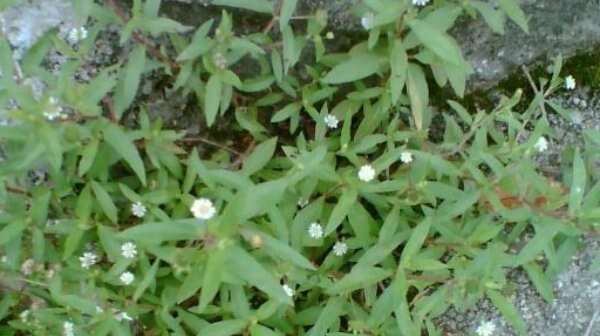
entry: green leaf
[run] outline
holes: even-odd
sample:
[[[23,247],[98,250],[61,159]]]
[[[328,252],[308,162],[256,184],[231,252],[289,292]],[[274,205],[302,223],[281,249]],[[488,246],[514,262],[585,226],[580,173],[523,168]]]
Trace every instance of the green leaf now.
[[[210,324],[203,329],[197,334],[199,335],[222,336],[227,336],[238,335],[246,327],[247,323],[245,320],[226,320]]]
[[[554,298],[552,285],[551,281],[547,278],[542,269],[535,261],[522,265],[527,273],[532,282],[540,294],[549,304],[553,302]]]
[[[207,124],[210,128],[214,122],[216,118],[220,103],[222,88],[222,83],[218,76],[212,75],[209,79],[206,87],[206,91],[204,99],[204,111]]]
[[[470,4],[478,10],[486,22],[495,33],[504,34],[504,24],[505,18],[502,12],[498,10],[494,9],[494,7],[488,3],[480,1],[472,1]]]
[[[20,234],[26,227],[26,223],[20,219],[19,221],[15,221],[5,226],[0,232],[0,246],[4,245],[20,235]]]
[[[411,235],[402,252],[401,259],[401,265],[406,265],[410,264],[412,258],[420,249],[428,235],[431,224],[431,217],[427,217],[414,228]]]
[[[123,113],[132,103],[136,95],[144,68],[146,58],[144,46],[137,46],[131,53],[126,67],[124,68],[122,76],[118,83],[115,91],[114,104],[117,119],[120,119]]]
[[[499,4],[503,11],[518,25],[527,33],[529,33],[528,24],[525,14],[519,6],[515,0],[499,0]]]
[[[308,331],[307,336],[317,336],[326,335],[329,328],[335,324],[342,312],[343,304],[342,298],[334,297],[329,299],[326,305],[321,312],[314,326]]]
[[[228,256],[229,249],[220,249],[209,254],[201,285],[202,289],[198,305],[198,310],[203,311],[214,298],[218,292],[220,287],[225,266],[226,259]]]
[[[390,55],[390,63],[391,71],[390,80],[390,86],[392,98],[392,104],[396,104],[400,97],[401,97],[404,86],[405,85],[408,73],[408,57],[404,48],[400,40],[396,39],[391,50]]]
[[[429,93],[426,78],[420,66],[411,63],[408,67],[407,88],[410,99],[411,109],[416,128],[419,130],[423,129],[425,125],[426,117],[425,115],[428,102]]]
[[[82,157],[79,163],[78,170],[78,175],[81,177],[90,169],[95,159],[98,148],[99,141],[96,138],[87,144],[84,149],[82,153]]]
[[[267,294],[272,298],[287,304],[292,305],[292,300],[285,292],[277,279],[268,271],[250,254],[238,246],[233,246],[230,257],[227,263],[230,272],[251,285],[259,289]]]
[[[336,205],[332,211],[330,218],[325,229],[325,235],[328,235],[335,231],[345,218],[349,212],[351,208],[355,203],[357,199],[358,195],[357,191],[354,188],[349,190],[344,190]]]
[[[261,170],[271,159],[275,151],[277,143],[277,137],[274,137],[258,145],[254,150],[244,161],[243,167],[241,171],[244,175],[249,176]]]
[[[295,102],[287,105],[285,107],[278,111],[272,116],[271,121],[273,123],[282,121],[288,119],[294,115],[298,114],[298,113],[302,107],[302,106],[299,102]]]
[[[350,273],[345,276],[340,280],[336,282],[329,288],[325,291],[330,295],[335,295],[349,292],[363,288],[366,288],[379,282],[387,278],[392,275],[391,271],[375,267],[357,267],[355,266]]]
[[[569,214],[574,215],[581,209],[581,205],[586,186],[586,178],[587,180],[586,170],[584,162],[581,157],[580,153],[579,148],[577,148],[574,155],[573,164],[573,168],[571,188],[570,193],[568,206],[569,208]]]
[[[126,161],[138,177],[143,185],[146,186],[146,176],[143,162],[137,149],[131,140],[123,130],[118,126],[114,124],[108,124],[104,129],[104,140],[120,155],[122,159]]]
[[[275,332],[270,329],[258,324],[254,324],[250,329],[250,335],[253,336],[282,336],[282,334],[278,332]]]
[[[223,213],[223,219],[224,225],[221,226],[222,229],[229,228],[236,224],[241,224],[253,217],[266,213],[270,207],[276,205],[282,197],[287,185],[286,180],[273,180],[245,188],[237,193],[233,199],[227,205]]]
[[[379,68],[379,57],[370,53],[363,53],[355,55],[350,55],[348,59],[334,67],[321,81],[328,84],[338,84],[350,82],[365,78],[375,73]]]
[[[133,297],[133,301],[137,302],[137,301],[142,295],[150,285],[156,281],[156,275],[160,261],[160,259],[156,259],[153,264],[149,271],[145,272],[144,276],[142,280],[138,285],[134,293]]]
[[[519,312],[504,296],[498,292],[494,290],[487,290],[487,294],[492,302],[498,309],[504,317],[514,328],[517,332],[519,336],[527,336],[527,329],[526,325]]]
[[[103,211],[112,223],[117,223],[118,217],[118,213],[117,209],[110,196],[103,187],[98,183],[92,180],[91,186],[98,201]]]
[[[167,222],[159,222],[142,224],[131,227],[117,235],[122,239],[126,239],[143,242],[152,243],[159,243],[165,241],[192,240],[200,237],[206,228],[206,224],[197,219],[183,219]]]
[[[273,10],[272,3],[266,0],[212,0],[213,5],[217,5],[226,6],[245,9],[263,13],[272,14]]]
[[[415,19],[408,22],[409,26],[423,44],[424,45],[442,59],[454,65],[460,65],[463,61],[463,60],[460,50],[453,39],[447,34],[442,31],[440,31],[425,21]]]
[[[297,0],[282,0],[282,6],[281,8],[279,22],[280,20],[280,30],[282,30],[286,27],[296,8],[297,2]]]
[[[312,263],[308,260],[300,253],[285,243],[278,240],[266,234],[258,232],[253,233],[261,236],[264,246],[264,247],[268,254],[272,256],[291,263],[296,265],[296,266],[310,270],[316,270]]]

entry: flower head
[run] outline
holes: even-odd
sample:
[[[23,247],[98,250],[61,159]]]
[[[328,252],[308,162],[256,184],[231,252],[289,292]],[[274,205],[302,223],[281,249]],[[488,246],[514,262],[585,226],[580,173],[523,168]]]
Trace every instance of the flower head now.
[[[338,242],[335,243],[333,247],[333,252],[336,256],[340,257],[346,254],[348,250],[348,247],[346,243],[338,241]]]
[[[121,282],[126,285],[130,285],[135,279],[135,278],[134,274],[128,271],[124,272],[123,272],[120,277]]]
[[[546,151],[548,148],[548,142],[545,137],[541,136],[537,141],[534,146],[537,151],[542,152]]]
[[[367,30],[372,29],[375,17],[375,16],[372,12],[368,12],[363,16],[361,18],[361,24],[364,29]]]
[[[311,223],[308,229],[308,233],[311,238],[315,239],[319,239],[323,237],[323,230],[322,226],[318,223],[316,222],[312,222],[314,223]]]
[[[195,218],[206,220],[210,219],[216,214],[216,210],[211,200],[205,198],[201,198],[195,200],[190,208],[190,210]]]
[[[331,31],[330,31],[326,33],[325,37],[330,40],[335,38],[335,36],[333,32]]]
[[[431,0],[412,0],[412,4],[416,6],[424,6]]]
[[[82,40],[83,40],[88,37],[88,32],[86,28],[84,26],[80,26],[82,27],[73,28],[68,32],[67,37],[68,42],[72,44],[72,45],[76,44]]]
[[[476,330],[477,335],[482,336],[492,336],[496,328],[495,324],[493,322],[489,321],[483,321]]]
[[[289,297],[293,297],[294,295],[294,291],[288,284],[284,284],[282,287],[284,291]]]
[[[81,268],[88,269],[92,266],[98,262],[98,258],[96,254],[92,252],[85,252],[79,259],[81,264]]]
[[[136,246],[133,242],[127,242],[121,245],[121,252],[122,256],[128,259],[132,259],[133,258],[137,255],[137,251]]]
[[[565,88],[568,90],[574,90],[576,87],[576,83],[575,78],[571,75],[570,75],[565,78]]]
[[[73,323],[69,321],[65,321],[64,323],[63,321],[63,335],[66,336],[73,336],[74,334],[74,325]]]
[[[297,202],[298,207],[303,208],[308,205],[309,201],[308,199],[300,198]]]
[[[407,151],[403,151],[400,156],[400,160],[404,163],[407,164],[412,162],[413,160],[413,156],[411,152]]]
[[[324,120],[328,128],[334,129],[338,127],[339,121],[335,115],[329,114],[324,117]]]
[[[27,310],[23,310],[19,315],[19,318],[23,323],[27,323],[28,322],[28,318],[30,314],[30,310],[29,309],[25,309]]]
[[[144,205],[144,204],[138,201],[138,202],[133,203],[131,206],[131,211],[133,215],[139,218],[143,218],[145,215],[147,211],[147,209]]]
[[[45,110],[44,109],[43,115],[47,120],[52,121],[53,121],[63,116],[63,109],[59,104],[58,99],[54,97],[50,97],[48,101],[48,103]]]
[[[367,164],[368,165],[364,165],[359,169],[358,176],[361,181],[368,182],[374,179],[376,175],[376,173],[374,169],[371,165]]]
[[[125,312],[119,312],[114,315],[114,316],[116,320],[120,322],[124,320],[129,321],[133,321],[133,318],[130,316]]]
[[[213,54],[213,61],[216,66],[221,69],[225,69],[227,66],[227,60],[224,55],[220,52],[217,52]]]

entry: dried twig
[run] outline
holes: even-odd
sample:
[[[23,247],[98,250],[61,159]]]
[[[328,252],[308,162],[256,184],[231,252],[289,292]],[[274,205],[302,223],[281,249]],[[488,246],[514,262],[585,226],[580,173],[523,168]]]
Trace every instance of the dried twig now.
[[[243,153],[219,143],[200,136],[196,136],[192,137],[187,137],[180,140],[181,142],[190,143],[203,143],[222,149],[234,154],[238,156],[242,156],[244,154]]]

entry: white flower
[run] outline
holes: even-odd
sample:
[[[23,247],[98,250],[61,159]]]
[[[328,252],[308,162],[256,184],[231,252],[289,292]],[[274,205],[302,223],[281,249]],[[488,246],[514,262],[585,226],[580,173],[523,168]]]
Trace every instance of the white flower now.
[[[338,241],[338,242],[335,243],[333,247],[333,252],[336,256],[340,257],[346,254],[348,250],[348,247],[346,243]]]
[[[492,336],[496,328],[495,324],[493,322],[489,321],[484,321],[486,322],[482,322],[476,330],[477,335],[482,336]]]
[[[216,210],[211,200],[205,198],[201,198],[195,200],[190,208],[190,210],[195,218],[206,220],[210,219],[216,214]]]
[[[140,218],[144,217],[147,211],[147,209],[142,202],[136,202],[131,205],[131,211],[133,215],[139,218]]]
[[[294,291],[288,284],[284,284],[282,287],[284,291],[289,297],[293,297],[294,295]]]
[[[27,310],[22,311],[19,315],[20,320],[24,323],[26,323],[28,322],[28,318],[30,313],[30,310],[26,309]]]
[[[47,104],[46,109],[43,113],[43,115],[47,120],[52,121],[59,118],[63,116],[63,109],[59,104],[58,100],[54,97],[50,97],[48,101],[48,106]]]
[[[568,90],[572,90],[576,88],[576,83],[575,78],[571,75],[570,75],[565,78],[565,88]]]
[[[95,308],[96,312],[96,313],[100,314],[104,312],[104,309],[101,307],[97,305]]]
[[[367,12],[362,18],[361,16],[361,24],[365,30],[368,30],[372,28],[374,19],[375,19],[375,15],[371,12]]]
[[[548,148],[548,142],[545,137],[541,136],[537,141],[534,146],[537,151],[542,152],[546,151]]]
[[[5,255],[1,257],[0,260],[1,263],[7,263],[8,260],[7,255],[6,257]]]
[[[330,31],[326,33],[325,37],[330,40],[335,38],[335,36],[333,32],[331,31]]]
[[[63,335],[66,336],[73,336],[74,334],[74,325],[73,323],[69,321],[65,321],[63,324]]]
[[[335,115],[329,114],[324,117],[324,120],[328,128],[334,129],[338,127],[339,121]]]
[[[371,165],[367,164],[368,165],[364,165],[359,169],[358,176],[361,181],[368,182],[374,179],[376,175],[376,173],[374,169]]]
[[[319,239],[323,237],[323,230],[322,226],[318,223],[316,222],[312,222],[314,223],[311,223],[308,229],[308,233],[311,238],[315,239]]]
[[[227,66],[227,60],[221,52],[217,52],[213,54],[213,61],[216,66],[221,69],[225,69]]]
[[[115,319],[120,322],[124,320],[129,321],[133,321],[133,318],[129,316],[126,312],[120,312],[115,315]]]
[[[98,258],[96,254],[92,252],[85,252],[79,259],[82,267],[85,269],[89,269],[92,265],[96,264],[98,260]]]
[[[416,6],[424,6],[431,0],[412,0],[412,4]]]
[[[23,273],[25,275],[31,275],[33,272],[33,268],[35,263],[33,259],[29,258],[22,263],[21,268],[21,273]]]
[[[128,271],[122,273],[120,277],[121,282],[126,285],[130,285],[135,279],[135,278],[134,274]]]
[[[403,151],[401,154],[400,159],[402,162],[407,164],[412,162],[413,160],[413,156],[411,152],[407,151]]]
[[[68,33],[67,38],[68,42],[74,45],[83,40],[88,37],[88,33],[87,29],[83,26],[80,27],[74,28],[72,28]]]
[[[297,205],[301,208],[303,208],[308,205],[309,201],[308,199],[301,198],[297,201]]]
[[[121,253],[123,257],[130,259],[134,258],[137,254],[137,252],[136,245],[132,242],[127,242],[121,245]]]

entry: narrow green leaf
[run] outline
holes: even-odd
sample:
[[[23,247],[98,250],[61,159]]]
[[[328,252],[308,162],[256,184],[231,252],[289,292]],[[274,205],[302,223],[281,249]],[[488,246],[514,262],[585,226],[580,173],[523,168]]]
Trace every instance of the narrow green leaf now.
[[[123,113],[132,103],[136,95],[144,68],[146,58],[144,46],[137,46],[131,53],[127,64],[123,71],[122,76],[118,83],[115,91],[114,104],[117,119],[120,119]]]
[[[104,140],[120,155],[123,160],[125,160],[138,177],[143,185],[146,186],[146,177],[144,164],[137,149],[131,140],[123,130],[118,126],[111,123],[104,128]]]
[[[98,140],[94,139],[84,147],[84,149],[82,153],[82,157],[79,163],[78,170],[78,175],[81,177],[90,169],[93,163],[96,156],[97,151],[99,142]]]
[[[527,273],[532,282],[540,294],[549,304],[553,302],[554,298],[553,292],[552,285],[551,281],[547,278],[542,269],[535,261],[522,265]]]
[[[492,302],[498,309],[504,317],[514,328],[517,332],[519,336],[527,336],[527,329],[526,325],[519,312],[503,295],[498,292],[494,290],[488,290],[487,293],[488,296]]]
[[[200,237],[206,228],[206,224],[196,219],[183,219],[181,220],[175,220],[168,222],[159,222],[142,224],[131,227],[117,235],[122,239],[126,239],[143,242],[154,243],[159,243],[165,241],[192,240],[196,237]]]
[[[18,237],[21,232],[26,228],[26,223],[20,219],[19,221],[15,221],[5,226],[0,232],[0,246],[4,245],[9,242],[16,237]]]
[[[138,285],[134,293],[133,298],[133,302],[137,302],[138,300],[146,290],[149,287],[156,281],[156,275],[159,265],[160,259],[156,259],[153,264],[149,271],[145,273],[143,278]]]
[[[362,288],[366,288],[379,282],[387,278],[392,275],[392,272],[381,268],[373,267],[357,267],[355,266],[350,273],[345,276],[340,280],[336,282],[329,288],[325,291],[330,295],[335,295],[350,292]]]
[[[226,320],[210,324],[202,329],[197,335],[223,336],[227,336],[238,335],[246,326],[247,322],[244,320]]]
[[[225,263],[229,250],[227,249],[222,249],[212,252],[208,257],[208,261],[207,261],[202,282],[202,289],[198,306],[198,311],[203,311],[214,298],[218,292],[221,284]]]
[[[420,130],[424,128],[426,108],[427,108],[429,93],[426,78],[420,66],[411,63],[408,68],[407,87],[410,100],[412,115],[417,129]]]
[[[425,21],[415,19],[408,22],[409,26],[423,44],[424,45],[439,57],[454,65],[460,65],[463,59],[460,50],[453,39],[446,33],[437,29]]]
[[[220,103],[222,88],[222,83],[218,76],[212,75],[209,79],[206,88],[206,93],[204,99],[204,111],[207,124],[210,128],[214,122],[216,118]]]
[[[312,263],[308,260],[300,253],[288,245],[270,236],[263,233],[256,232],[253,234],[259,234],[263,241],[264,247],[271,256],[276,257],[282,260],[287,261],[300,267],[310,270],[316,270]]]
[[[502,12],[498,10],[494,9],[494,7],[488,3],[480,1],[472,1],[470,4],[478,10],[486,22],[495,33],[504,34],[504,24],[505,18]]]
[[[402,252],[401,259],[401,265],[405,265],[410,264],[412,258],[420,249],[422,245],[427,237],[429,230],[431,226],[431,221],[430,217],[426,217],[425,219],[414,228],[410,237]]]
[[[391,69],[390,82],[390,86],[392,98],[392,104],[396,104],[402,94],[403,89],[406,82],[408,71],[408,57],[404,48],[400,40],[396,39],[391,50],[390,55],[390,65]]]
[[[325,235],[328,235],[335,231],[345,218],[357,199],[358,195],[357,191],[354,188],[349,190],[343,190],[342,194],[332,212],[326,227],[325,230]]]
[[[515,0],[499,0],[499,4],[502,9],[509,17],[527,33],[529,33],[528,24],[525,14],[519,6]]]
[[[273,7],[271,2],[266,0],[213,0],[211,4],[216,5],[226,6],[244,9],[250,10],[263,13],[272,14],[273,12]]]
[[[275,151],[277,143],[277,137],[274,137],[258,145],[250,155],[244,160],[243,167],[241,171],[244,175],[249,176],[261,170],[271,159]]]
[[[105,215],[108,217],[111,222],[116,223],[118,219],[118,213],[117,209],[110,196],[103,187],[98,183],[92,180],[91,185],[97,200]]]
[[[586,186],[586,170],[584,162],[580,154],[579,148],[577,148],[574,155],[573,166],[572,181],[569,199],[569,213],[572,215],[576,214],[581,208],[581,205]]]
[[[279,22],[280,20],[280,29],[282,30],[286,27],[296,8],[297,0],[282,0],[282,6],[281,8]]]
[[[337,297],[333,297],[328,300],[326,305],[321,312],[314,326],[308,331],[307,336],[317,336],[326,335],[329,328],[335,324],[342,312],[343,304],[342,299]]]
[[[363,53],[355,55],[350,55],[349,59],[335,66],[321,81],[328,84],[338,84],[350,82],[365,78],[377,72],[379,65],[379,57],[370,53]]]

